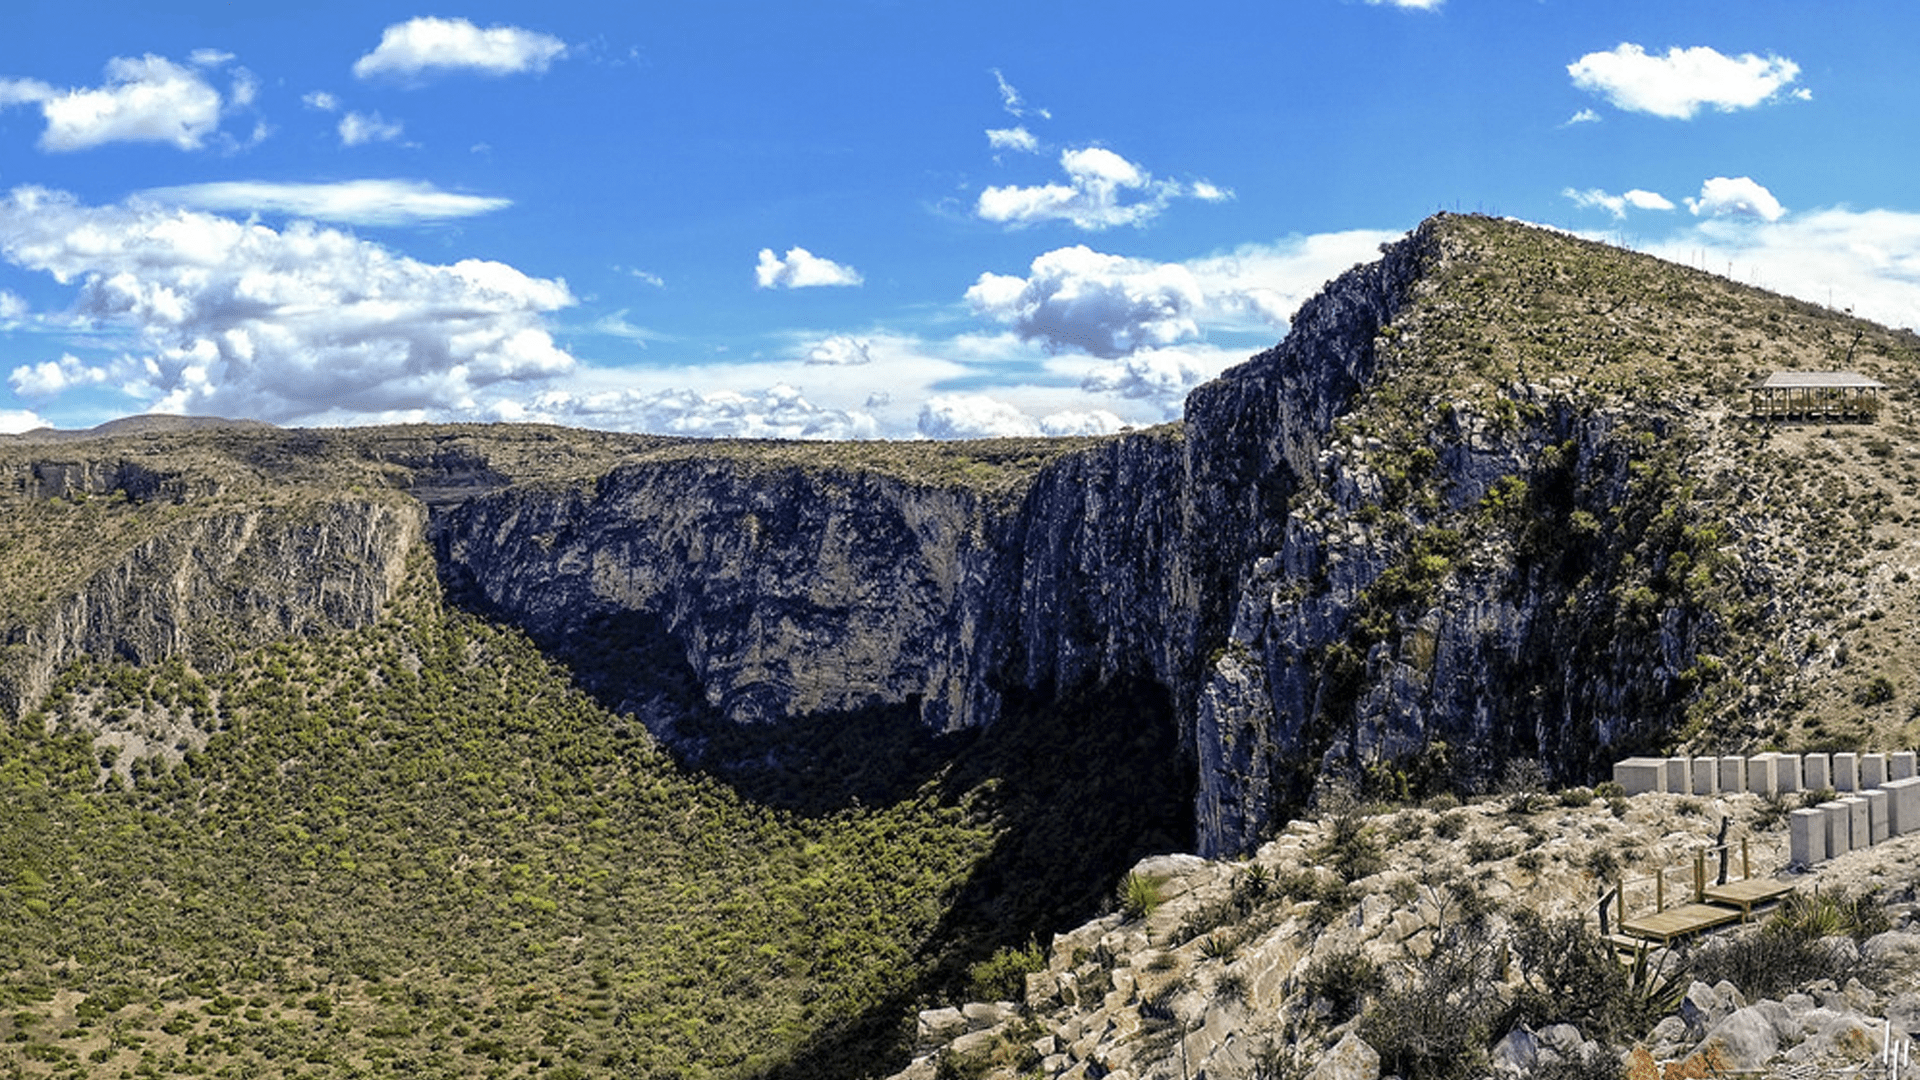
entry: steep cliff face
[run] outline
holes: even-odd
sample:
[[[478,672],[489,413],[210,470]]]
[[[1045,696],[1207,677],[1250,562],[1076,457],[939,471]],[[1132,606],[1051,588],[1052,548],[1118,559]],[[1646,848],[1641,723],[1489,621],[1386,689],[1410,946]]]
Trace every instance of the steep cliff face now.
[[[1138,677],[1167,681],[1177,661],[1168,630],[1170,572],[1180,533],[1179,441],[1163,433],[1125,437],[1069,457],[1040,473],[1017,501],[992,501],[964,486],[918,483],[864,469],[773,467],[723,458],[679,458],[621,466],[590,485],[514,487],[445,509],[435,524],[443,564],[452,579],[544,640],[563,640],[622,613],[637,613],[669,635],[703,687],[709,706],[743,724],[911,702],[934,731],[992,723],[1007,689],[1064,688]]]
[[[8,493],[4,555],[9,564],[0,706],[16,714],[42,697],[60,670],[84,656],[146,664],[178,655],[214,665],[255,644],[368,624],[381,613],[421,538],[426,516],[418,504],[396,495],[306,491],[296,497],[255,490],[242,475],[168,468],[164,455],[109,446],[106,454],[35,453],[0,466],[0,489]]]
[[[450,575],[545,640],[565,638],[610,613],[638,612],[659,620],[679,644],[712,705],[729,719],[744,723],[919,699],[924,721],[938,729],[983,721],[973,697],[980,663],[994,651],[983,609],[993,600],[994,555],[1007,524],[962,490],[922,487],[869,473],[755,468],[729,459],[684,459],[619,467],[587,486],[512,488],[449,509],[438,527],[442,557]]]

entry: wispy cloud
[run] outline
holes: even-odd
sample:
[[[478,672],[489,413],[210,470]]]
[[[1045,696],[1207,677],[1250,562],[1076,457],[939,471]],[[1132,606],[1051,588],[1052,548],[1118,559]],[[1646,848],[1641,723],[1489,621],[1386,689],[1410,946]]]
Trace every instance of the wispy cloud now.
[[[1568,188],[1561,193],[1578,207],[1604,209],[1617,219],[1624,219],[1629,209],[1668,211],[1675,209],[1675,204],[1660,194],[1642,189],[1631,189],[1621,194],[1612,194],[1598,188],[1579,190]]]
[[[1052,114],[1047,109],[1030,107],[1015,87],[1005,78],[1000,69],[994,68],[989,71],[994,77],[1004,110],[1010,115],[1016,118],[1022,118],[1030,114],[1049,120]]]
[[[347,224],[385,226],[449,220],[493,212],[512,205],[509,199],[447,192],[421,180],[369,179],[328,183],[296,183],[253,181],[214,182],[148,189],[140,194],[145,200],[208,210],[244,213],[266,212]]]
[[[1084,230],[1095,231],[1123,225],[1141,225],[1158,216],[1175,198],[1188,197],[1215,202],[1229,193],[1203,180],[1187,186],[1176,181],[1157,179],[1141,167],[1104,147],[1090,146],[1065,150],[1058,160],[1067,182],[1028,186],[991,186],[980,192],[974,209],[978,218],[1020,228],[1048,221],[1064,221]]]
[[[1039,146],[1037,138],[1022,125],[1007,129],[990,129],[985,132],[992,149],[1031,153],[1038,152]]]
[[[403,126],[400,122],[388,121],[377,113],[365,114],[357,112],[348,112],[340,120],[337,129],[342,145],[350,147],[375,142],[386,142],[397,141],[403,134]]]

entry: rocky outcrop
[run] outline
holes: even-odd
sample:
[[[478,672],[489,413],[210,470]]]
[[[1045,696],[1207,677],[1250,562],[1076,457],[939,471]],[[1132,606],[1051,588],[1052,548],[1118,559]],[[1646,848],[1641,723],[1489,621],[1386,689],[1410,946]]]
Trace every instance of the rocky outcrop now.
[[[1154,882],[1159,904],[1139,917],[1111,914],[1055,935],[1021,1002],[951,1006],[922,1012],[916,1058],[896,1080],[927,1080],[940,1075],[1172,1078],[1203,1075],[1295,1075],[1366,1079],[1442,1064],[1426,1054],[1449,1050],[1497,1078],[1619,1073],[1617,1063],[1640,1064],[1650,1077],[1858,1068],[1920,1030],[1920,906],[1912,902],[1914,838],[1907,849],[1856,853],[1797,881],[1801,896],[1874,896],[1862,909],[1893,927],[1860,940],[1835,932],[1812,945],[1837,961],[1820,968],[1776,967],[1787,988],[1752,996],[1718,975],[1710,986],[1692,973],[1714,969],[1717,951],[1740,948],[1754,958],[1780,928],[1736,927],[1683,949],[1653,950],[1641,968],[1622,977],[1613,950],[1593,935],[1595,898],[1606,883],[1684,867],[1689,852],[1711,842],[1723,815],[1750,841],[1758,867],[1775,864],[1784,838],[1760,796],[1738,795],[1710,802],[1666,795],[1610,803],[1575,789],[1555,798],[1531,793],[1445,809],[1406,809],[1357,821],[1293,821],[1244,861],[1206,861],[1187,856],[1144,859],[1132,874]],[[1376,857],[1348,882],[1331,868],[1354,843],[1374,846]],[[1608,1010],[1593,989],[1610,978],[1622,1002],[1634,994],[1660,1008]],[[1718,965],[1757,978],[1765,963]],[[1634,891],[1632,911],[1650,912],[1654,897]]]

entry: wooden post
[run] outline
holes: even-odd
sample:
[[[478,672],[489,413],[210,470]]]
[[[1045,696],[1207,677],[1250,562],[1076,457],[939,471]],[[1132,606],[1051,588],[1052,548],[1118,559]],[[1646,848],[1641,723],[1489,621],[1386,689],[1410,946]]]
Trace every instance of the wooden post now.
[[[1696,852],[1694,863],[1694,903],[1702,902],[1704,898],[1705,865],[1704,852]]]
[[[1750,879],[1752,875],[1751,870],[1750,861],[1749,838],[1744,835],[1741,839],[1743,879]]]
[[[1616,906],[1616,922],[1624,928],[1624,878],[1616,882],[1615,892]]]
[[[1664,910],[1664,868],[1656,869],[1656,914]]]

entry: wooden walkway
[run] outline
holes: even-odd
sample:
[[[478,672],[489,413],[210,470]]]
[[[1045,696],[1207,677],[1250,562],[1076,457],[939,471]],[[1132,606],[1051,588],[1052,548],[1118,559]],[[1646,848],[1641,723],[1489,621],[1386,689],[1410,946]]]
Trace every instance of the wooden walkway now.
[[[1665,947],[1680,938],[1730,924],[1750,921],[1755,908],[1770,904],[1793,892],[1793,883],[1751,876],[1751,856],[1744,838],[1739,845],[1741,879],[1708,884],[1706,862],[1708,855],[1720,852],[1723,869],[1732,846],[1705,849],[1694,854],[1691,896],[1670,906],[1666,897],[1666,870],[1662,870],[1653,877],[1655,900],[1653,911],[1629,917],[1626,912],[1626,884],[1623,880],[1615,889],[1619,932],[1611,937],[1624,948],[1630,942],[1654,943]]]
[[[1666,945],[1678,938],[1720,926],[1743,921],[1743,913],[1739,908],[1723,906],[1718,904],[1691,902],[1622,921],[1621,929],[1626,936]]]

